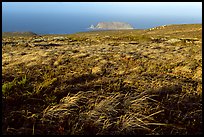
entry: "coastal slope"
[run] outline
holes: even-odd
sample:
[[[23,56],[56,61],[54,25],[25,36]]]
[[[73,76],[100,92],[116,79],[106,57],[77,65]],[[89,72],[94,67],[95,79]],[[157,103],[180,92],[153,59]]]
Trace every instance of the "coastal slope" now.
[[[181,24],[179,25],[168,25],[142,30],[119,30],[97,31],[83,32],[66,35],[47,35],[23,37],[13,36],[2,37],[2,133],[5,135],[74,135],[168,135],[198,135],[203,133],[202,122],[202,24]]]

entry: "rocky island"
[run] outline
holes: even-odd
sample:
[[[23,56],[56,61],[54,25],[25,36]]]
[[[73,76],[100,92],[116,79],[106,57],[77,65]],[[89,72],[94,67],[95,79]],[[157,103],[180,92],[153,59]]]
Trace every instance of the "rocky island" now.
[[[130,24],[122,22],[99,22],[96,26],[92,25],[88,28],[90,29],[94,29],[95,30],[99,29],[110,30],[114,30],[129,29],[134,29]]]

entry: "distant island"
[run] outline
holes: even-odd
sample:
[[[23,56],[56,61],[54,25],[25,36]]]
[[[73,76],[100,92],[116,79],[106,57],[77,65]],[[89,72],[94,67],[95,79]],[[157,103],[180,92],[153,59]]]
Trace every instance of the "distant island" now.
[[[96,26],[92,25],[88,28],[90,29],[95,30],[103,29],[104,30],[111,30],[126,29],[134,29],[130,24],[122,22],[99,22]]]

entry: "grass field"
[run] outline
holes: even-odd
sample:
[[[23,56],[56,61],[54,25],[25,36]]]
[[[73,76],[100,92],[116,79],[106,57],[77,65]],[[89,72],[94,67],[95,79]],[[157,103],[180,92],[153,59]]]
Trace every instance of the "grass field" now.
[[[115,135],[193,135],[202,134],[202,24],[184,24],[182,25],[171,25],[163,26],[146,30],[126,30],[83,32],[69,35],[30,35],[28,36],[19,34],[18,36],[7,34],[2,36],[2,131],[4,135]]]

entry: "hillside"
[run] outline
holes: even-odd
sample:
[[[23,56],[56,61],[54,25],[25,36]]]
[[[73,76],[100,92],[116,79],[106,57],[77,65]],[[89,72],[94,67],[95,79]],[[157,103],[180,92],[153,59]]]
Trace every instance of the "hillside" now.
[[[2,32],[2,37],[7,37],[18,36],[16,37],[25,36],[35,36],[38,34],[31,32]]]
[[[184,24],[182,25],[173,25],[161,26],[145,30],[115,30],[86,32],[67,35],[49,35],[22,37],[15,36],[2,38],[2,68],[2,133],[5,135],[20,135],[24,134],[29,135],[125,135],[195,135],[202,134],[202,24]]]

